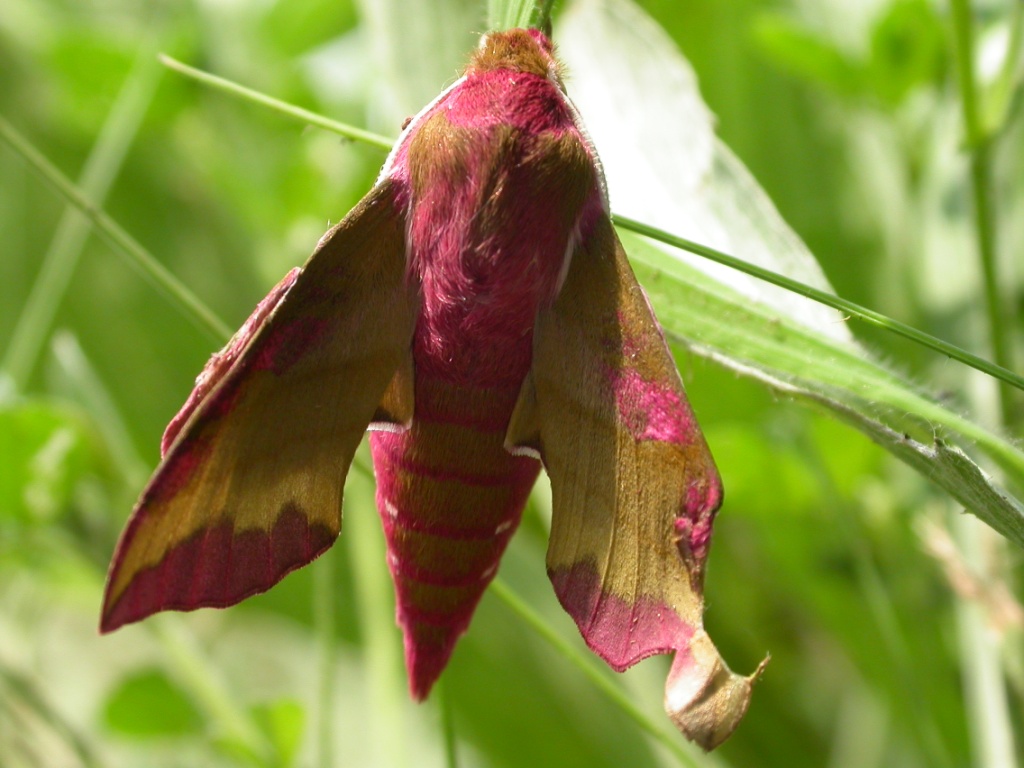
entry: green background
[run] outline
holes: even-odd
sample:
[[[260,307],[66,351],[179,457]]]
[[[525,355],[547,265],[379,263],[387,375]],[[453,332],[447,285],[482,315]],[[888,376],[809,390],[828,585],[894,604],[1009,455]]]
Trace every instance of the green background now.
[[[79,257],[63,203],[5,144],[0,149],[0,352],[25,328],[28,297],[55,237],[72,256],[57,272],[68,282],[51,322],[28,323],[41,334],[34,354],[22,355],[0,398],[0,766],[356,765],[443,766],[445,721],[453,728],[460,766],[639,766],[680,764],[499,599],[486,595],[444,678],[443,695],[419,707],[408,701],[370,476],[355,468],[347,486],[345,532],[327,557],[231,611],[167,617],[100,638],[95,631],[104,574],[117,534],[158,455],[159,436],[220,340],[209,337],[102,240],[86,235]],[[679,356],[683,378],[727,486],[707,578],[707,628],[733,669],[750,672],[770,652],[771,662],[738,733],[710,758],[688,751],[695,766],[959,766],[988,764],[975,729],[991,705],[1008,717],[1010,740],[1022,723],[1021,607],[1013,595],[1021,554],[984,534],[962,532],[956,505],[859,433],[694,355]],[[454,77],[487,17],[481,3],[453,1],[406,14],[416,34],[434,34],[437,55],[395,71],[380,65],[409,31],[379,3],[307,0],[136,3],[128,0],[6,0],[0,14],[0,112],[71,179],[111,177],[104,209],[232,328],[370,187],[385,154],[203,87],[153,63],[155,50],[317,112],[395,137],[403,120]],[[878,0],[851,21],[840,4],[727,0],[649,0],[639,3],[676,42],[695,69],[721,138],[745,163],[817,257],[837,292],[984,355],[989,354],[971,237],[971,203],[947,8],[920,0]],[[1012,99],[993,152],[1000,256],[1013,266],[1002,279],[1018,340],[1024,196],[1019,110]],[[855,333],[881,358],[930,387],[951,409],[994,423],[988,384],[906,342],[856,325]],[[502,564],[501,577],[568,642],[586,651],[545,580],[542,490]],[[659,704],[667,660],[657,658],[615,680],[637,706],[667,730]],[[999,658],[1008,702],[971,699],[977,655]],[[1012,3],[976,3],[976,31],[989,43],[1005,30]],[[982,557],[935,552],[947,540],[967,538]],[[108,154],[86,163],[104,135]],[[982,627],[984,647],[964,627]]]

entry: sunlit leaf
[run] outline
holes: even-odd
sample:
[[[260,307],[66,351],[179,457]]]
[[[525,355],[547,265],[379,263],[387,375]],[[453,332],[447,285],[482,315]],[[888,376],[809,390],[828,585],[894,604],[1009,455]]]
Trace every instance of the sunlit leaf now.
[[[704,107],[692,73],[676,49],[637,9],[621,0],[579,0],[561,26],[563,52],[578,71],[573,94],[592,131],[608,175],[613,205],[622,212],[826,290],[829,286],[810,252],[788,227],[741,163],[714,137],[708,110]],[[659,257],[657,249],[631,239],[630,254],[662,269],[662,279],[645,270],[646,286],[663,325],[697,352],[778,389],[819,402],[934,481],[1002,533],[1024,547],[1024,512],[1019,503],[997,488],[960,452],[955,472],[941,454],[927,447],[937,424],[977,442],[1024,484],[1024,455],[1006,441],[935,402],[901,374],[883,368],[851,338],[839,314],[729,270],[674,252]],[[966,465],[974,467],[969,485],[964,486]],[[984,494],[972,491],[980,484],[988,489]]]
[[[836,416],[860,430],[942,488],[1006,537],[1024,548],[1024,506],[995,484],[957,447],[944,444],[934,436],[938,424],[974,439],[1024,482],[1024,455],[1014,446],[931,400],[893,371],[889,371],[853,347],[838,346],[833,341],[751,302],[678,261],[674,262],[652,245],[626,232],[627,250],[641,263],[636,266],[665,330],[696,352],[783,393],[826,407]]]
[[[360,0],[365,39],[373,66],[369,73],[367,87],[372,112],[371,125],[386,134],[397,136],[404,119],[415,114],[457,76],[477,39],[471,31],[482,23],[480,5],[472,0],[430,0],[412,3],[401,0]]]
[[[768,197],[733,154],[714,136],[713,117],[700,95],[695,75],[670,38],[636,6],[626,0],[579,0],[566,8],[555,34],[572,77],[567,87],[595,142],[607,176],[612,208],[615,212],[734,255],[828,291],[830,287],[814,257],[784,221]],[[680,257],[738,291],[843,343],[851,337],[835,311],[709,261],[685,254]]]

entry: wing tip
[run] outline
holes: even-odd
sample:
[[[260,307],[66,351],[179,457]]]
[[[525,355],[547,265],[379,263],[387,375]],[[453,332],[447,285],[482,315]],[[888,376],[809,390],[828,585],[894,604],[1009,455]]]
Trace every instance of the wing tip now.
[[[229,519],[202,530],[166,549],[158,562],[122,576],[122,553],[127,547],[120,547],[108,580],[99,627],[101,634],[109,634],[124,625],[137,622],[164,610],[190,611],[202,608],[225,608],[268,590],[292,572],[310,563],[328,550],[337,538],[339,531],[325,524],[311,521],[298,505],[288,504],[283,506],[273,526],[265,530],[235,531]]]
[[[750,676],[739,675],[729,669],[699,621],[692,625],[666,603],[646,598],[630,601],[604,589],[595,568],[590,563],[578,563],[570,568],[558,569],[549,572],[560,602],[575,621],[587,645],[618,673],[653,655],[675,653],[675,658],[666,681],[664,703],[666,713],[681,733],[706,751],[711,751],[729,738],[747,712],[754,685],[766,668],[766,658]]]
[[[98,626],[98,634],[103,635],[110,634],[126,624],[127,622],[116,615],[114,611],[109,610],[105,607],[101,614],[100,622]]]
[[[745,715],[749,707],[753,686],[763,673],[770,658],[765,658],[751,675],[745,676],[732,672],[722,659],[707,633],[701,628],[686,647],[678,650],[666,681],[664,703],[666,713],[680,732],[708,753],[730,737]]]

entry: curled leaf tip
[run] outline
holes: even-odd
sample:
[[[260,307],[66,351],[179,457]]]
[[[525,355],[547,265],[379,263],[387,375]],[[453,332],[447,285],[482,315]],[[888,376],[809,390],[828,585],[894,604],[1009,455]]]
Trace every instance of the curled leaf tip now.
[[[728,739],[746,712],[749,705],[752,687],[763,672],[769,659],[765,659],[751,675],[743,676],[732,672],[722,659],[707,633],[701,629],[691,640],[688,648],[677,652],[666,682],[664,705],[667,714],[680,731],[706,751],[710,751]]]

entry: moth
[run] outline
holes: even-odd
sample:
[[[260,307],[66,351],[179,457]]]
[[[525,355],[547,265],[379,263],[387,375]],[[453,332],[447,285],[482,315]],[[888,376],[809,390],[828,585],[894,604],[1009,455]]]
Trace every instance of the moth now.
[[[343,482],[364,431],[369,439],[412,696],[423,700],[444,668],[495,571],[542,465],[550,476],[553,511],[546,567],[557,596],[591,649],[618,672],[653,654],[676,653],[665,688],[665,709],[682,733],[709,750],[727,738],[747,709],[753,679],[730,672],[702,626],[704,568],[722,484],[661,331],[612,225],[601,163],[565,88],[551,42],[540,31],[519,29],[485,35],[462,76],[407,124],[370,192],[262,302],[225,348],[210,359],[187,402],[163,434],[160,463],[127,522],[110,566],[101,619],[103,633],[162,611],[229,606],[264,590],[328,550],[340,532]]]

